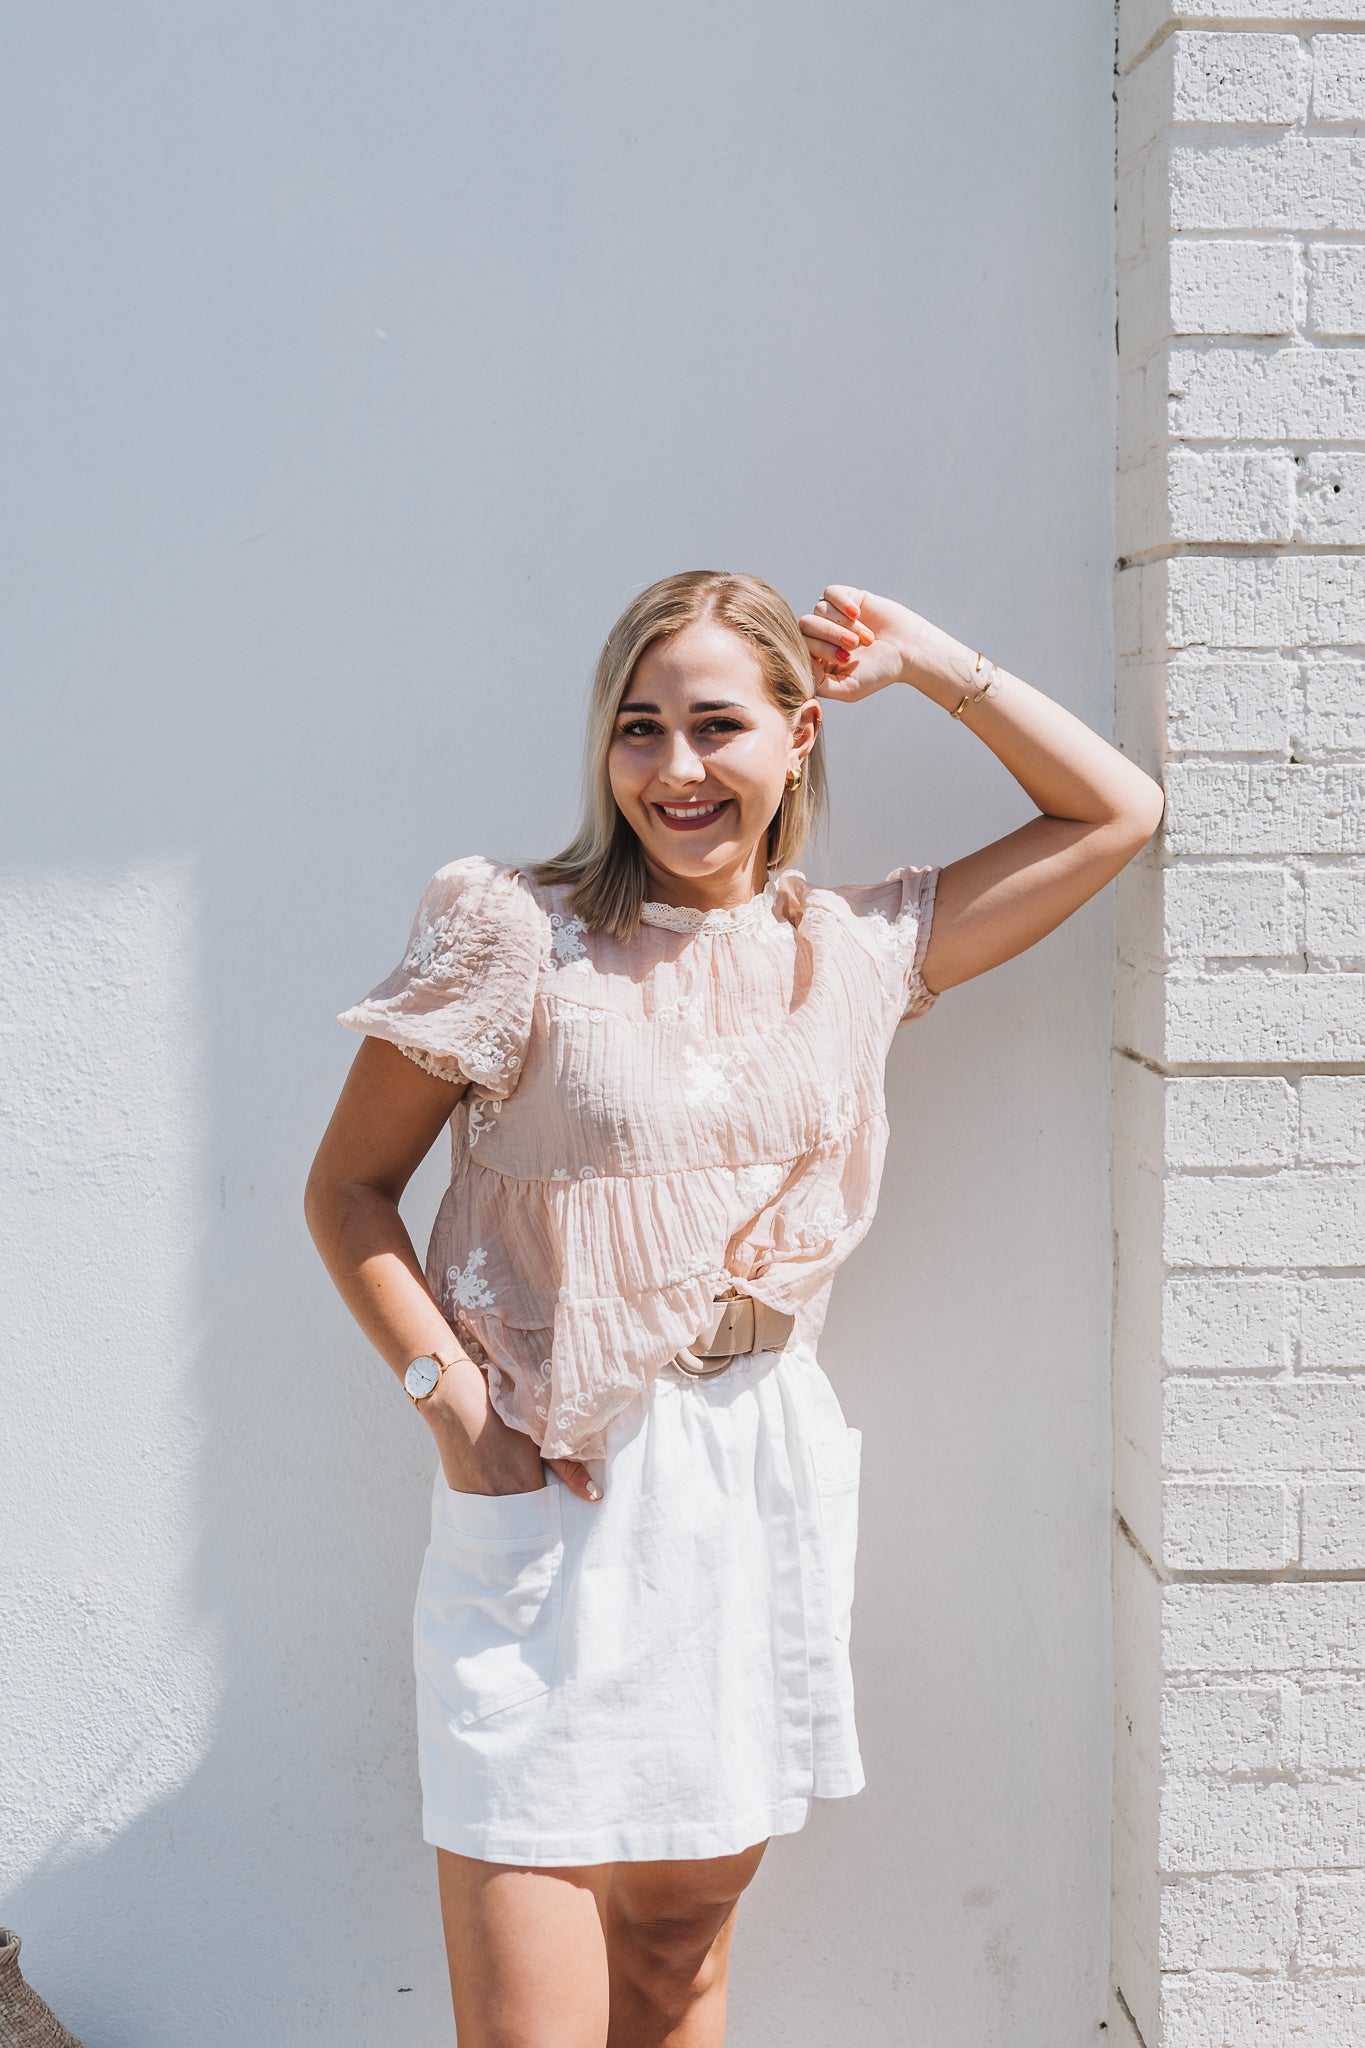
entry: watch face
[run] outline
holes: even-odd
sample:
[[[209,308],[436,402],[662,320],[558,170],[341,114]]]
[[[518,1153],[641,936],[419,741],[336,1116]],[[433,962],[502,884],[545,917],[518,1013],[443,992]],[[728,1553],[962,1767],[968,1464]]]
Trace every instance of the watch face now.
[[[429,1394],[436,1386],[440,1377],[440,1368],[435,1358],[424,1356],[412,1361],[407,1368],[404,1378],[405,1388],[412,1397],[419,1399]]]

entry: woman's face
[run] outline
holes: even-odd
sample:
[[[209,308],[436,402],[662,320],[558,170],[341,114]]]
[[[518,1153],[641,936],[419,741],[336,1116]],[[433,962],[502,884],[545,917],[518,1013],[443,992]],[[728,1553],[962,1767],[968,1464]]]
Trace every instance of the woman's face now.
[[[817,701],[806,700],[793,727],[769,695],[759,661],[744,639],[712,621],[702,621],[650,646],[641,658],[617,712],[609,756],[610,783],[619,808],[640,839],[651,878],[666,884],[737,884],[741,897],[761,889],[766,879],[766,831],[782,797],[788,772],[796,768],[814,743],[821,715]]]

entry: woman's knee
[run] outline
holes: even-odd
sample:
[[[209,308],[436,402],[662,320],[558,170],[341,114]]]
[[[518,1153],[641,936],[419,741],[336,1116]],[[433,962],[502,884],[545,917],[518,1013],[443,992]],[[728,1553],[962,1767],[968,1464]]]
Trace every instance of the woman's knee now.
[[[728,1954],[729,1938],[738,1899],[729,1899],[649,1918],[622,1918],[613,1926],[612,1971],[618,1983],[623,1978],[635,1994],[661,2013],[680,2015],[709,1993],[724,1976]]]

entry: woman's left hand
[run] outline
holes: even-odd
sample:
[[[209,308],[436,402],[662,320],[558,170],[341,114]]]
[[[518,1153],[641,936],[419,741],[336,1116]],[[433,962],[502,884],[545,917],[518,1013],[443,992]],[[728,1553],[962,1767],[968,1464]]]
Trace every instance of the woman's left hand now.
[[[798,620],[809,650],[817,697],[854,703],[893,683],[910,679],[917,643],[928,622],[904,606],[853,586],[829,585],[810,613]]]

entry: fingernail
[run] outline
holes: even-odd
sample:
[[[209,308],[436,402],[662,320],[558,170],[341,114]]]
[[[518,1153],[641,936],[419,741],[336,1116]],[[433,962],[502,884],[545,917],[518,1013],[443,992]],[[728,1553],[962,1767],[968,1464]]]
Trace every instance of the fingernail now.
[[[593,1500],[600,1500],[602,1496],[600,1490],[594,1482],[589,1480],[586,1487],[588,1497]]]

